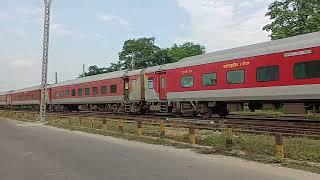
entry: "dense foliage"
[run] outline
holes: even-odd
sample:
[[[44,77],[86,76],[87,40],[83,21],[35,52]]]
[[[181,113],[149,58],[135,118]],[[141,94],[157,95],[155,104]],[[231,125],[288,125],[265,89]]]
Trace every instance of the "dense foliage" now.
[[[151,37],[152,38],[146,38],[132,39],[125,41],[122,49],[119,53],[119,60],[117,63],[113,63],[108,67],[99,67],[95,65],[89,67],[87,72],[86,72],[85,76],[90,76],[103,73],[111,72],[124,69],[139,69],[159,65],[176,62],[184,58],[192,56],[204,54],[206,51],[204,46],[190,42],[187,42],[181,45],[174,44],[171,48],[165,48],[165,49],[158,47],[155,43],[155,38]],[[81,78],[84,75],[80,75]]]
[[[269,16],[272,21],[270,24],[267,25],[262,29],[271,32],[271,37],[274,41],[274,39],[280,39],[284,38],[312,32],[320,31],[320,0],[277,0],[269,6],[268,11],[266,15]]]

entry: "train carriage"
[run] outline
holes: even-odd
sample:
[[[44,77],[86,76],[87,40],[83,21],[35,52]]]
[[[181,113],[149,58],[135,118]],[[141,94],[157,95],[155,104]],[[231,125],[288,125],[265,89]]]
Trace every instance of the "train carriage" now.
[[[39,109],[40,102],[41,96],[41,90],[40,86],[33,86],[35,87],[26,88],[17,90],[10,92],[10,96],[11,97],[7,96],[7,103],[16,108],[17,109]]]
[[[116,112],[122,112],[129,111],[127,112],[137,111],[136,106],[140,106],[142,95],[141,82],[143,82],[141,74],[142,70],[129,71],[123,70],[124,71],[119,71],[108,73],[87,77],[77,79],[63,82],[49,86],[50,92],[50,105],[49,109],[53,111],[78,110],[92,110]]]
[[[224,116],[228,114],[228,109],[237,110],[241,110],[243,106],[243,102],[248,102],[250,109],[254,110],[268,104],[276,105],[283,104],[283,109],[290,113],[303,112],[305,105],[312,105],[316,110],[319,106],[320,100],[320,33],[318,32],[285,39],[273,41],[202,55],[189,58],[176,63],[166,65],[163,69],[166,71],[167,83],[166,91],[167,101],[176,102],[175,111],[188,115],[200,113],[205,116],[209,116],[214,112]]]
[[[316,32],[289,38],[261,43],[187,58],[175,63],[162,65],[133,71],[126,70],[108,73],[62,82],[48,86],[48,105],[50,111],[83,110],[92,110],[128,113],[132,112],[137,113],[151,112],[170,113],[191,116],[200,115],[204,117],[210,117],[213,113],[223,116],[228,115],[229,111],[241,111],[246,105],[252,110],[264,108],[273,109],[281,107],[287,113],[303,113],[307,108],[319,112],[320,100],[320,32]],[[39,107],[40,101],[40,86],[0,94],[0,106],[11,106],[21,108]]]
[[[4,108],[9,105],[7,102],[7,95],[10,93],[8,92],[3,92],[1,93],[0,91],[0,108]]]

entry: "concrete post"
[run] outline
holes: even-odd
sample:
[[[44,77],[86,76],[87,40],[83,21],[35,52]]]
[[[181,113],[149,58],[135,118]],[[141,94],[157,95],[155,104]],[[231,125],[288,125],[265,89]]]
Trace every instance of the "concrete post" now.
[[[123,120],[119,119],[118,122],[118,127],[120,132],[123,133],[124,133],[123,124]]]
[[[138,136],[142,136],[143,135],[142,122],[143,121],[138,120],[137,123],[137,130]]]
[[[165,137],[165,125],[164,120],[161,120],[160,123],[160,137],[163,138]]]
[[[282,134],[275,134],[276,148],[276,156],[281,162],[284,158],[284,149],[283,142],[283,138]]]
[[[192,125],[190,125],[189,128],[189,134],[190,144],[196,144],[196,134],[195,127]]]

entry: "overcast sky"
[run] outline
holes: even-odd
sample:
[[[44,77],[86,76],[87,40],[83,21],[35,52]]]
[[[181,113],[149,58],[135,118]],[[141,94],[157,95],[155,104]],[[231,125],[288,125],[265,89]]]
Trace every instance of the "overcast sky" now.
[[[53,0],[49,57],[49,83],[54,82],[54,72],[58,72],[59,81],[76,78],[82,71],[82,64],[105,66],[118,60],[118,53],[121,49],[124,41],[131,38],[148,37],[156,37],[156,44],[161,47],[169,47],[174,43],[181,43],[187,41],[191,41],[205,45],[210,52],[269,40],[268,33],[262,31],[262,27],[270,21],[265,16],[268,6],[272,0]],[[3,91],[27,87],[40,84],[43,25],[43,0],[0,0],[0,91]]]

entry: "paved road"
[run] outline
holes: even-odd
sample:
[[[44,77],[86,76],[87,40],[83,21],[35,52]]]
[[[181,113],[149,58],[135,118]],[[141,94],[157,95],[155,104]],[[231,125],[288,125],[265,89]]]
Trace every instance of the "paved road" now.
[[[277,167],[246,161],[231,157],[199,155],[188,150],[179,150],[168,147],[149,145],[141,143],[133,142],[79,132],[75,132],[34,124],[18,123],[14,121],[6,121],[0,119],[0,179],[5,180],[116,180],[204,180],[208,179],[227,180],[243,180],[254,179],[265,180],[320,179],[319,175],[301,171]]]

